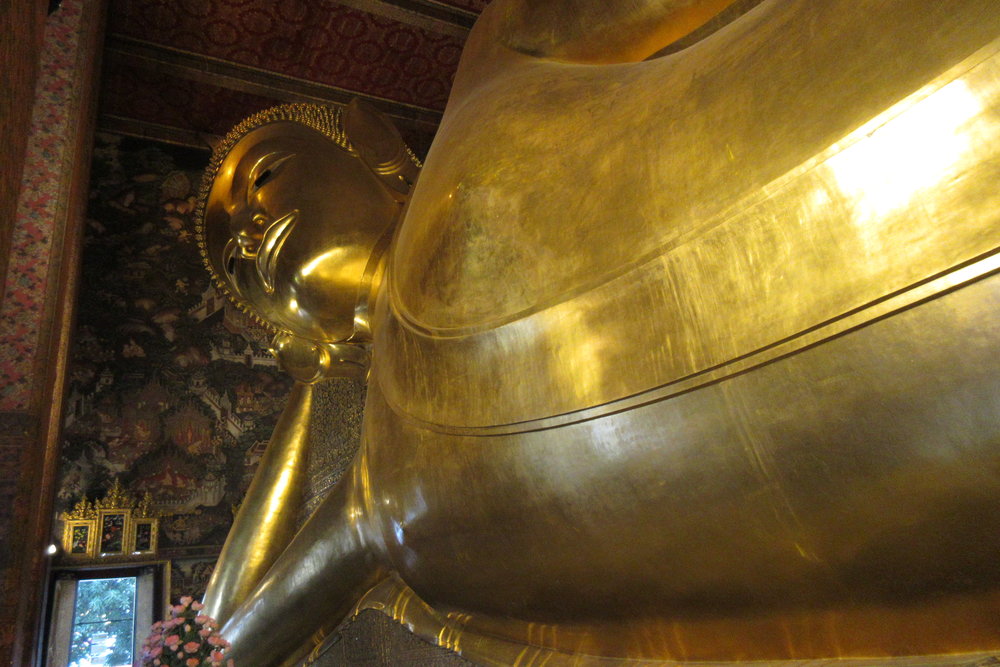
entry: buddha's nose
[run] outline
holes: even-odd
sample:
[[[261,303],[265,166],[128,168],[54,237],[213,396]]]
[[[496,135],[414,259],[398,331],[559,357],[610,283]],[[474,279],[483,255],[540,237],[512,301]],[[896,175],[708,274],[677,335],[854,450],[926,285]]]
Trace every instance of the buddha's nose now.
[[[266,216],[259,214],[234,217],[232,228],[233,238],[235,239],[242,257],[251,259],[255,257],[261,245],[264,233],[267,226],[267,220]]]

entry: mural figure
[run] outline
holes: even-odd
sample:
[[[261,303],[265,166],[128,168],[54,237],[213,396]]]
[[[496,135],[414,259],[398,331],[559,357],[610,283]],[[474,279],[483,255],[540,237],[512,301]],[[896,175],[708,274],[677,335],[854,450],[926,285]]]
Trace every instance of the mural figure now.
[[[357,605],[377,607],[442,644],[489,664],[577,664],[590,660],[727,661],[922,655],[1000,650],[1000,489],[997,249],[1000,245],[1000,115],[1000,6],[991,0],[930,4],[916,0],[767,0],[704,40],[671,55],[649,58],[723,9],[727,0],[605,2],[601,0],[494,0],[470,34],[444,119],[421,172],[389,124],[360,102],[342,110],[291,105],[263,113],[239,126],[216,153],[206,183],[201,239],[209,267],[237,303],[276,329],[274,353],[298,382],[232,532],[207,595],[240,664],[269,665],[291,660],[316,632],[336,625]],[[293,539],[281,513],[293,500],[312,383],[340,373],[369,374],[363,441],[354,465]]]

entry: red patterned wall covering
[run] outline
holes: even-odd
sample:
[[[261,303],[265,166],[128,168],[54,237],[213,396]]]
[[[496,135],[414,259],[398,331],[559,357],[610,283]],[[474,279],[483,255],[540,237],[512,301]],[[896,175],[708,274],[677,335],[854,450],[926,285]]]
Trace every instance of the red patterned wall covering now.
[[[105,67],[101,101],[101,113],[146,121],[175,128],[218,135],[224,135],[240,121],[258,111],[282,103],[277,100],[183,79],[146,69],[111,62]],[[393,119],[408,144],[420,156],[425,156],[436,128],[431,125]]]
[[[17,213],[12,237],[7,275],[0,313],[0,411],[22,411],[29,408],[35,358],[46,290],[52,237],[62,183],[61,178],[70,130],[66,104],[73,93],[79,25],[81,15],[80,2],[66,2],[60,11],[52,16],[46,26],[45,48],[43,52]]]
[[[443,110],[464,42],[459,38],[437,34],[336,4],[329,0],[213,0],[112,0],[109,31],[159,44],[406,103]]]

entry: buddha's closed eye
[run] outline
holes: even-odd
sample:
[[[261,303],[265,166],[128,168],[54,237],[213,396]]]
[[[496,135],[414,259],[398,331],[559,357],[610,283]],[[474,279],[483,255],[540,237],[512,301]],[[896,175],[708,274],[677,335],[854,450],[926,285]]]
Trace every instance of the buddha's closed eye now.
[[[247,194],[249,200],[261,187],[273,179],[274,176],[279,173],[281,166],[295,153],[287,152],[272,152],[260,159],[254,167],[251,173],[251,185]]]
[[[272,171],[269,168],[258,175],[253,184],[255,189],[259,189],[270,177],[272,175]]]

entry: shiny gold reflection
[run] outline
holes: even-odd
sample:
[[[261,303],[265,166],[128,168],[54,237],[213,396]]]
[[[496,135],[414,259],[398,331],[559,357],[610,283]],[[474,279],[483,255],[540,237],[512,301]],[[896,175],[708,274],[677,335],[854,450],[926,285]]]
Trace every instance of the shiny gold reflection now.
[[[844,197],[854,203],[859,224],[870,223],[908,205],[918,191],[943,186],[965,165],[964,160],[977,138],[970,130],[969,123],[983,111],[980,101],[964,81],[956,80],[931,93],[893,119],[878,119],[885,123],[875,128],[864,138],[828,160],[825,165],[831,170]]]

